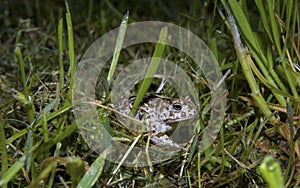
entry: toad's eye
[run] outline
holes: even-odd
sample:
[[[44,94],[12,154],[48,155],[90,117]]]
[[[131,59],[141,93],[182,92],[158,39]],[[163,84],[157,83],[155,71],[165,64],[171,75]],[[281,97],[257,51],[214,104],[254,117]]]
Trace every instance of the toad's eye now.
[[[173,108],[176,110],[181,110],[182,107],[180,103],[179,102],[175,102],[173,105]]]

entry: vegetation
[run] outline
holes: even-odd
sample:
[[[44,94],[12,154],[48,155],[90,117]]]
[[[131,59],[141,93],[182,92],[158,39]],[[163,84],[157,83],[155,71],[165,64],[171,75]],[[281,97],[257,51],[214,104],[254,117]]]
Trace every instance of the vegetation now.
[[[62,1],[17,1],[13,0],[0,3],[0,18],[1,22],[0,41],[0,147],[1,158],[0,187],[94,187],[236,187],[249,186],[292,187],[300,186],[300,154],[299,150],[300,122],[299,100],[300,88],[299,74],[300,46],[298,1],[246,0],[235,1],[191,0],[187,2],[157,1],[107,1],[74,1],[66,3]],[[182,152],[167,161],[147,167],[126,167],[108,161],[88,146],[79,132],[73,115],[72,90],[76,66],[89,46],[104,34],[120,26],[123,18],[129,10],[127,22],[157,20],[172,23],[189,29],[206,43],[216,58],[224,75],[227,92],[226,116],[219,134],[213,145],[203,152],[199,151],[197,145],[202,141],[194,139],[187,152]],[[193,70],[193,62],[177,50],[161,44],[151,44],[131,46],[115,55],[112,61],[122,66],[129,64],[132,59],[156,56],[171,60],[187,72],[195,85],[199,96],[202,122],[204,126],[208,123],[209,111],[204,110],[212,92],[200,70]],[[101,103],[98,111],[102,121],[110,128],[115,139],[136,141],[140,144],[145,144],[140,137],[122,129],[121,125],[115,122],[112,115],[105,110],[109,101],[109,90],[101,77],[97,86],[101,91],[96,94]],[[145,80],[133,91],[138,94],[135,108],[146,92],[155,91],[160,84],[159,80]],[[118,69],[113,65],[107,67],[107,72],[101,76],[110,80]],[[176,96],[173,88],[167,85],[160,92],[170,97]],[[152,69],[146,74],[153,75],[155,71],[155,61],[150,62]],[[164,37],[162,33],[160,40]]]

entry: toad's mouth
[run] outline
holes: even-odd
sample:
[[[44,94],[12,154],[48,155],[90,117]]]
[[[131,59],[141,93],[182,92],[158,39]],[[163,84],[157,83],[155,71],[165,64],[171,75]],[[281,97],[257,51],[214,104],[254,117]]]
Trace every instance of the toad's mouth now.
[[[186,117],[175,119],[167,119],[163,122],[168,123],[173,123],[182,121],[194,119],[198,117],[198,114],[194,114],[196,115],[193,115]]]

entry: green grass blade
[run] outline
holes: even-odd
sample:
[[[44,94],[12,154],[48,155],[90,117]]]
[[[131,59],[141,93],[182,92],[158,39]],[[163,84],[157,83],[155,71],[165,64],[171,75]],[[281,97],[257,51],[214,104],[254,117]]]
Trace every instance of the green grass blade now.
[[[198,187],[201,188],[202,187],[201,182],[201,155],[199,151],[197,154],[197,168],[198,182]]]
[[[68,111],[72,108],[72,106],[70,103],[69,105],[65,105],[59,109],[53,112],[48,115],[47,116],[47,121],[49,121],[59,116]],[[37,129],[42,123],[41,119],[39,119],[39,120],[35,122],[35,129]]]
[[[85,174],[79,183],[78,182],[77,188],[88,188],[93,186],[100,176],[102,174],[105,163],[105,157],[101,155],[97,157],[97,158],[90,167],[88,171]]]
[[[191,188],[192,188],[191,176],[188,169],[187,171],[186,169],[186,177],[188,181],[188,186]]]
[[[71,14],[69,10],[68,4],[66,1],[65,5],[67,10],[66,15],[66,19],[68,35],[68,45],[69,57],[70,65],[69,69],[70,81],[70,90],[72,90],[73,82],[74,82],[75,66],[75,61],[74,44],[73,30],[72,23]],[[70,100],[72,95],[70,94],[70,96],[69,94]]]
[[[280,36],[280,31],[279,33],[278,25],[275,18],[273,7],[273,1],[271,0],[267,0],[267,6],[269,15],[268,18],[270,20],[271,24],[271,29],[273,36],[273,41],[275,42],[275,46],[280,56],[281,58],[283,54],[282,53],[280,42],[281,37]]]
[[[108,0],[105,0],[105,2],[107,5],[111,10],[114,14],[120,18],[122,18],[122,14],[119,10],[115,8],[113,4]]]
[[[0,187],[1,187],[9,182],[21,169],[24,165],[26,158],[34,152],[40,145],[41,141],[40,141],[34,145],[27,154],[27,155],[22,156],[20,159],[15,162],[14,163],[2,176],[0,180]]]
[[[53,186],[54,181],[55,177],[57,163],[54,164],[56,164],[52,169],[49,179],[48,188],[52,188]],[[59,152],[61,148],[62,145],[59,141],[56,145],[56,148],[54,153],[54,157],[58,157],[59,156]]]
[[[25,155],[24,157],[23,155],[19,160],[14,163],[2,176],[0,180],[0,187],[1,187],[9,182],[18,172],[24,165],[24,163],[26,159]]]
[[[286,62],[283,62],[282,65],[284,71],[289,85],[292,92],[293,96],[297,98],[298,97],[297,86],[294,78],[293,75],[292,71]]]
[[[288,176],[292,174],[291,173],[290,171],[293,164],[295,160],[294,158],[295,154],[294,152],[295,148],[294,135],[294,125],[293,121],[294,115],[293,111],[294,111],[292,106],[292,102],[288,97],[286,109],[287,110],[288,122],[290,133],[289,154],[288,164],[286,168],[284,180],[288,180]]]
[[[231,12],[234,16],[238,25],[241,30],[241,33],[243,33],[249,43],[255,50],[259,51],[259,48],[256,39],[253,34],[252,30],[249,24],[249,22],[244,14],[242,10],[242,8],[239,4],[238,1],[229,1],[231,0],[227,1],[227,2],[231,10],[235,10]]]
[[[34,153],[37,155],[38,155],[48,150],[56,144],[69,136],[74,132],[76,131],[77,127],[76,123],[75,122],[65,127],[65,129],[57,134],[47,142],[42,144],[40,148]]]
[[[126,32],[128,20],[129,14],[129,12],[127,12],[124,16],[122,21],[120,27],[117,40],[116,45],[114,52],[114,53],[111,66],[110,67],[107,79],[108,81],[109,82],[113,76],[115,70],[119,57],[122,47]]]
[[[263,22],[263,26],[269,38],[272,42],[274,42],[272,36],[271,29],[269,23],[269,19],[265,10],[264,3],[263,1],[259,0],[255,0],[256,5],[258,8],[260,13],[262,24]]]
[[[47,122],[46,112],[44,111],[42,114],[42,122],[43,136],[44,142],[47,142],[49,139],[48,131]]]
[[[3,174],[7,171],[8,167],[8,155],[6,147],[7,142],[6,140],[4,127],[4,123],[1,115],[0,118],[0,144],[1,150],[0,148],[1,154],[1,174]],[[2,184],[3,188],[5,188],[7,187],[7,183]]]
[[[278,77],[275,72],[273,72],[268,70],[273,69],[273,64],[272,62],[268,62],[266,57],[263,53],[262,47],[263,43],[259,43],[258,37],[254,35],[251,29],[250,24],[248,20],[245,15],[241,9],[241,7],[237,1],[222,1],[222,2],[226,7],[228,2],[229,7],[233,14],[237,24],[251,51],[252,55],[255,59],[256,63],[262,72],[264,76],[264,80],[268,80],[268,83],[270,83],[272,87],[272,88],[276,88],[278,91],[278,88],[275,82],[274,83],[274,78]],[[276,98],[280,103],[281,105],[285,105],[285,101],[283,97],[279,95],[272,90]],[[278,79],[276,79],[277,84],[283,86],[282,82]],[[248,58],[251,59],[250,55],[245,53],[245,54],[250,57]],[[259,5],[262,10],[263,6]],[[270,71],[272,73],[272,77],[270,74]],[[265,40],[264,43],[266,42]]]
[[[249,22],[247,18],[243,12],[241,7],[239,3],[236,1],[226,1],[226,3],[222,0],[222,1],[225,7],[226,6],[228,2],[228,8],[229,7],[241,32],[243,36],[246,40],[250,47],[253,48],[254,52],[252,53],[257,53],[257,56],[260,57],[262,62],[266,63],[266,61],[258,42],[256,37],[254,35]],[[264,65],[259,65],[259,67],[262,67]],[[263,72],[266,73],[267,73],[267,71]]]
[[[32,103],[32,101],[29,94],[29,90],[27,86],[26,77],[24,66],[23,56],[22,55],[21,51],[19,47],[16,47],[14,51],[16,57],[19,64],[21,75],[21,77],[23,85],[25,98],[27,99],[26,105],[28,120],[29,124],[30,123],[34,121],[34,107]]]
[[[33,136],[32,129],[29,129],[28,133],[27,133],[26,148],[25,146],[26,150],[24,151],[28,151],[32,148],[33,144]],[[26,160],[26,170],[28,173],[32,164],[32,155],[29,155]]]
[[[164,52],[165,46],[165,42],[168,32],[167,27],[166,27],[161,30],[158,42],[155,48],[154,54],[149,65],[143,81],[138,91],[138,93],[133,105],[132,109],[131,111],[134,115],[139,104],[142,100],[143,96],[145,95],[149,88],[151,84],[154,74],[155,74],[160,62],[162,56]]]
[[[92,16],[94,5],[94,1],[93,0],[89,0],[88,12],[87,17],[87,21],[90,21]]]
[[[6,144],[9,144],[21,137],[26,134],[29,130],[29,128],[26,128],[19,131],[20,132],[15,133],[9,138],[6,140]]]
[[[24,67],[24,63],[21,51],[19,47],[16,47],[14,52],[16,57],[19,64],[24,91],[25,97],[27,101],[25,105],[28,118],[28,121],[30,124],[31,129],[28,130],[26,143],[25,145],[26,151],[28,151],[32,148],[33,144],[33,138],[32,129],[34,118],[34,107],[30,95],[29,97],[29,92],[26,81],[26,77]],[[26,171],[29,172],[31,163],[31,155],[29,155],[26,160]]]
[[[62,17],[59,21],[58,26],[58,41],[59,63],[59,76],[60,90],[62,90],[64,86],[64,75],[63,58],[63,21]]]
[[[251,90],[253,99],[255,100],[256,104],[264,114],[268,117],[269,117],[273,114],[267,105],[266,102],[262,96],[257,84],[253,73],[249,64],[252,61],[250,56],[248,55],[250,54],[246,54],[246,49],[244,48],[240,38],[239,32],[234,18],[230,10],[226,7],[226,9],[228,16],[228,20],[230,28],[230,29],[232,33],[234,44],[238,58],[246,78]],[[276,119],[273,115],[270,119],[271,122],[275,122]],[[222,3],[226,6],[226,1],[222,0]],[[232,2],[234,1],[230,1],[228,2]]]
[[[46,179],[53,168],[55,169],[56,165],[56,163],[55,162],[51,162],[51,163],[46,165],[46,168],[44,164],[43,167],[41,171],[39,173],[37,178],[32,181],[28,187],[29,188],[33,188],[38,187],[38,183],[44,179]]]
[[[273,157],[267,155],[259,167],[259,171],[260,171],[263,177],[268,184],[270,188],[282,188],[284,187],[281,170],[279,162],[274,159]]]

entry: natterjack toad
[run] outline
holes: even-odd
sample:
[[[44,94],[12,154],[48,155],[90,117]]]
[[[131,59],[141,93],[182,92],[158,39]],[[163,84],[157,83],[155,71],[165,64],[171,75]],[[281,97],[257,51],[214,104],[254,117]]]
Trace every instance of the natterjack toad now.
[[[143,99],[138,108],[136,113],[135,118],[145,123],[147,132],[152,131],[151,140],[155,145],[163,147],[181,148],[178,144],[173,141],[166,133],[174,129],[168,124],[170,123],[177,122],[190,119],[196,117],[198,114],[198,110],[196,106],[192,101],[190,97],[185,97],[184,99],[163,97],[158,95],[148,95]],[[112,107],[124,114],[129,115],[134,101],[136,97],[130,97],[132,98],[122,100],[118,105]],[[123,118],[121,118],[121,121],[124,121]]]

